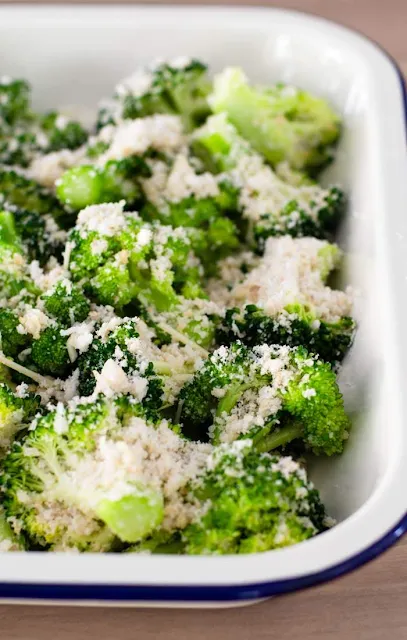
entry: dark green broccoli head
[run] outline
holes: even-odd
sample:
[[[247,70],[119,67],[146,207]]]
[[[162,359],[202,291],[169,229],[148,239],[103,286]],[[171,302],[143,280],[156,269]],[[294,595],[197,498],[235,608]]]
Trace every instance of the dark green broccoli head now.
[[[303,346],[313,353],[318,354],[320,358],[334,364],[342,360],[351,346],[355,329],[355,321],[349,317],[340,318],[335,322],[329,322],[318,320],[312,312],[298,305],[293,305],[277,316],[267,316],[263,310],[255,305],[246,305],[243,310],[236,308],[228,309],[218,329],[216,339],[219,344],[229,344],[239,338],[244,344],[252,347],[259,344],[276,344],[293,346]]]
[[[291,200],[278,212],[265,212],[261,217],[260,221],[255,224],[252,230],[253,239],[259,252],[263,252],[266,239],[273,236],[289,235],[295,238],[311,236],[318,238],[330,238],[337,228],[343,216],[346,205],[344,194],[339,188],[333,187],[325,191],[321,202],[311,201],[307,203],[306,210],[301,200]]]
[[[69,372],[72,365],[67,345],[67,338],[62,332],[63,326],[56,324],[43,329],[38,338],[33,340],[31,347],[31,352],[29,358],[41,374],[51,375],[57,377],[65,377]]]
[[[211,423],[215,414],[231,410],[243,391],[253,386],[255,388],[260,384],[267,384],[269,377],[264,377],[253,370],[253,356],[251,351],[239,342],[235,342],[229,348],[221,347],[211,354],[191,381],[187,383],[180,393],[181,421],[187,426],[201,426],[203,435]]]
[[[305,471],[291,458],[256,453],[248,442],[237,442],[232,445],[216,448],[210,459],[207,473],[192,486],[192,493],[204,506],[202,514],[181,533],[187,554],[239,554],[260,552],[292,545],[310,538],[324,530],[325,511],[318,493],[307,479]]]
[[[0,192],[2,195],[2,201],[7,205],[11,205],[39,215],[50,214],[55,220],[59,220],[65,225],[70,223],[70,214],[61,205],[52,193],[34,181],[27,178],[12,170],[4,169],[0,171]]]
[[[163,402],[163,384],[161,380],[155,373],[153,364],[140,355],[140,350],[137,346],[140,337],[137,321],[127,319],[105,336],[95,337],[88,350],[80,356],[77,362],[79,373],[79,395],[88,396],[94,392],[96,385],[95,373],[100,374],[107,362],[113,360],[128,376],[140,376],[146,380],[145,396],[142,401],[143,409],[149,417],[155,416],[162,406]]]
[[[3,76],[0,80],[0,119],[9,125],[14,125],[22,121],[29,120],[31,116],[30,111],[30,86],[26,81],[18,79],[13,79]]]
[[[75,228],[70,231],[68,240],[69,256],[69,269],[75,281],[79,281],[83,279],[87,280],[94,276],[98,268],[111,259],[114,254],[120,250],[120,246],[117,238],[104,236],[96,231],[85,231]]]
[[[209,109],[206,99],[211,87],[207,74],[207,66],[198,61],[194,60],[186,61],[179,65],[177,61],[159,64],[145,73],[150,77],[144,92],[135,94],[131,87],[131,79],[124,81],[117,92],[116,99],[121,106],[121,114],[123,118],[132,119],[148,116],[157,113],[180,114],[187,129],[191,130],[202,122],[209,113]],[[103,126],[114,121],[115,116],[107,110],[100,114],[99,121]]]
[[[8,357],[14,358],[30,344],[30,338],[27,333],[23,333],[18,330],[18,327],[21,327],[18,315],[10,309],[0,309],[0,350]]]
[[[59,151],[63,149],[75,149],[86,143],[88,137],[88,133],[80,123],[69,119],[54,111],[46,114],[41,121],[41,126],[46,135],[48,140],[48,144],[45,150],[47,152],[52,152]]]
[[[52,289],[44,293],[41,298],[44,302],[45,309],[48,315],[58,321],[60,325],[68,327],[76,323],[83,322],[88,316],[90,309],[90,303],[79,287],[66,280],[59,280]]]

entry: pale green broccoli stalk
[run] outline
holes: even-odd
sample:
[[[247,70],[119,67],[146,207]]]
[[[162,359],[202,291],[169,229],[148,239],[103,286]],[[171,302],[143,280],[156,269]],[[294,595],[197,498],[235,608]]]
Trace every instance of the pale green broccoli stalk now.
[[[352,343],[355,330],[355,321],[351,318],[352,298],[348,293],[332,289],[326,285],[328,277],[340,264],[343,254],[336,245],[312,238],[293,239],[287,236],[279,238],[271,238],[267,241],[265,255],[260,261],[258,266],[242,277],[242,281],[232,289],[231,301],[236,305],[227,311],[217,333],[217,341],[222,344],[229,344],[238,338],[250,346],[261,344],[286,344],[292,346],[302,345],[325,360],[334,364],[343,359]]]
[[[219,172],[227,172],[238,193],[237,198],[237,207],[246,223],[249,242],[256,245],[260,251],[264,250],[264,243],[269,236],[289,235],[296,237],[311,235],[318,237],[329,237],[337,227],[342,217],[345,206],[344,194],[337,187],[323,188],[303,174],[292,170],[287,163],[279,164],[274,172],[255,151],[246,140],[239,135],[235,127],[229,122],[224,112],[210,117],[202,127],[194,132],[192,146],[193,150],[201,159],[208,170]]]
[[[194,297],[201,291],[202,267],[194,254],[191,240],[186,230],[182,228],[175,229],[154,223],[148,225],[135,213],[123,213],[123,203],[89,207],[80,212],[77,225],[71,232],[68,244],[69,267],[74,281],[82,281],[86,292],[101,304],[110,305],[119,310],[138,299],[146,301],[160,311],[169,310],[177,305],[179,295],[188,295],[193,284]]]
[[[185,553],[211,555],[256,553],[288,546],[301,542],[314,536],[326,529],[326,514],[318,492],[307,478],[305,470],[290,457],[280,457],[257,453],[247,440],[216,448],[208,460],[208,471],[191,485],[192,495],[208,506],[201,515],[182,532]]]
[[[316,97],[302,90],[280,84],[268,88],[250,87],[243,71],[238,68],[227,68],[215,78],[213,92],[208,99],[210,106],[215,113],[226,112],[229,120],[244,138],[273,165],[286,161],[294,168],[314,173],[327,164],[332,159],[332,147],[336,142],[340,133],[340,119],[325,100]]]
[[[243,438],[251,438],[261,450],[271,450],[299,437],[314,453],[329,455],[341,453],[350,428],[350,422],[344,410],[343,400],[336,381],[336,375],[329,365],[309,354],[305,349],[263,345],[249,349],[238,342],[227,348],[221,347],[208,357],[199,371],[180,393],[181,413],[180,421],[187,425],[199,426],[204,430],[209,427],[209,432],[214,443],[229,442]],[[289,422],[286,440],[282,439],[287,418]],[[298,421],[298,428],[293,430],[292,426],[293,418]]]
[[[4,493],[4,507],[7,517],[12,519],[12,526],[23,531],[30,542],[44,548],[59,549],[77,548],[82,551],[102,551],[113,550],[118,543],[118,537],[124,542],[135,542],[151,533],[161,522],[163,515],[163,500],[160,492],[131,476],[122,481],[119,469],[117,478],[101,478],[98,483],[98,458],[104,451],[99,445],[106,440],[113,442],[121,427],[114,404],[100,400],[65,407],[61,404],[47,415],[39,419],[21,442],[15,442],[10,452],[5,458],[1,480]]]
[[[0,447],[4,448],[9,445],[17,432],[26,426],[40,409],[40,398],[37,396],[22,388],[22,393],[18,394],[11,389],[6,383],[0,382]]]
[[[150,176],[149,167],[140,156],[132,156],[120,160],[110,160],[102,167],[85,164],[67,170],[57,182],[56,192],[60,202],[76,210],[80,210],[90,205],[126,200],[127,208],[137,208],[142,201],[142,194],[138,179]]]
[[[187,130],[191,130],[203,121],[210,111],[206,99],[211,87],[207,74],[207,66],[196,60],[174,60],[157,64],[151,68],[137,70],[131,78],[126,79],[118,86],[111,106],[103,108],[99,115],[99,126],[115,123],[118,118],[134,119],[151,115],[157,113],[164,113],[180,115]]]

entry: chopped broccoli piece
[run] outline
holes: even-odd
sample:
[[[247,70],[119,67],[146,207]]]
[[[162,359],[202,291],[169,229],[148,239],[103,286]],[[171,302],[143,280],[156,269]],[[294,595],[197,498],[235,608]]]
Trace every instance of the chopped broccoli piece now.
[[[219,342],[228,344],[238,338],[250,346],[266,343],[275,344],[302,345],[332,364],[343,359],[352,342],[355,329],[355,321],[351,318],[352,300],[348,293],[332,289],[325,284],[328,277],[341,261],[342,253],[336,245],[313,238],[293,239],[287,236],[278,238],[268,238],[265,255],[254,269],[233,287],[229,297],[236,306],[228,310],[218,332],[217,338]]]
[[[55,326],[48,326],[41,332],[38,338],[33,340],[29,357],[41,374],[48,374],[57,377],[62,377],[68,374],[71,367],[71,361],[67,345],[67,338],[62,332],[63,327],[56,324]]]
[[[208,100],[214,113],[226,112],[230,121],[244,138],[273,165],[286,161],[295,169],[304,170],[315,173],[332,160],[332,146],[338,139],[340,132],[340,119],[325,101],[304,91],[280,84],[266,89],[250,87],[243,71],[238,68],[227,68],[215,78],[213,92]]]
[[[115,121],[118,114],[125,119],[133,119],[147,116],[157,113],[177,114],[181,116],[187,129],[191,130],[203,121],[210,111],[206,99],[211,87],[207,74],[207,66],[196,60],[188,60],[179,65],[177,61],[172,61],[160,63],[151,69],[139,70],[131,77],[125,80],[117,87],[113,105],[113,109],[103,109],[99,115],[99,125],[104,126]],[[144,88],[140,91],[140,79]]]
[[[242,438],[250,438],[263,450],[269,450],[286,442],[280,442],[287,415],[299,420],[299,425],[295,432],[289,424],[290,440],[300,438],[317,454],[331,455],[342,451],[351,424],[344,410],[342,397],[338,388],[335,374],[329,365],[309,354],[305,349],[263,345],[249,349],[240,343],[234,343],[229,348],[221,347],[209,357],[191,381],[186,384],[180,394],[181,420],[188,430],[189,425],[208,428],[213,442],[229,442]],[[276,435],[278,444],[273,441]]]
[[[18,315],[12,309],[0,309],[0,348],[4,355],[14,358],[29,345],[30,341],[29,336],[25,333],[20,333],[18,330],[20,323]]]
[[[2,195],[2,202],[40,215],[49,214],[56,220],[60,220],[65,224],[69,224],[70,217],[68,213],[60,204],[50,191],[31,180],[12,170],[4,169],[0,171],[0,192]]]
[[[21,397],[17,396],[7,384],[0,382],[0,447],[4,448],[8,446],[16,433],[29,423],[39,410],[40,406],[40,398],[32,393],[27,392]]]
[[[26,81],[18,79],[13,79],[3,76],[0,80],[0,119],[9,125],[14,125],[22,121],[30,120],[30,87]]]
[[[69,267],[75,282],[86,277],[85,290],[98,301],[119,309],[134,300],[146,301],[160,311],[168,310],[178,305],[178,295],[185,295],[184,286],[194,284],[194,295],[197,295],[198,288],[201,284],[202,271],[198,259],[193,255],[191,238],[184,228],[175,229],[154,223],[150,224],[145,223],[134,213],[123,213],[123,203],[90,206],[79,214],[77,225],[70,234],[70,245]],[[106,233],[95,230],[95,218],[101,218],[99,227],[103,231],[106,225]],[[109,233],[109,220],[118,227],[116,233]]]
[[[42,117],[41,126],[47,136],[48,140],[47,152],[52,152],[59,151],[63,149],[68,149],[72,150],[77,148],[86,143],[88,137],[88,133],[80,123],[76,121],[71,120],[53,111]]]
[[[208,505],[201,516],[181,533],[187,554],[202,554],[209,555],[254,553],[280,548],[301,542],[325,530],[325,510],[317,491],[307,479],[305,471],[291,458],[259,454],[252,449],[250,442],[236,442],[231,446],[222,446],[215,450],[210,459],[207,472],[192,485],[193,495]]]
[[[89,349],[79,357],[77,363],[79,371],[79,393],[83,396],[89,396],[94,392],[96,385],[96,375],[100,374],[108,361],[112,360],[130,377],[143,378],[145,382],[145,393],[142,403],[148,415],[153,417],[163,404],[163,395],[164,389],[161,379],[155,373],[153,363],[148,361],[145,356],[141,354],[138,345],[142,345],[140,337],[140,326],[137,320],[122,319],[124,320],[105,337],[95,336]],[[147,343],[144,348],[148,349]]]
[[[4,506],[7,517],[12,519],[12,527],[21,528],[31,543],[54,550],[75,548],[81,551],[108,551],[120,547],[120,541],[134,543],[152,534],[163,520],[163,496],[158,483],[140,476],[140,468],[137,463],[125,470],[117,457],[113,474],[105,474],[108,449],[116,457],[123,449],[123,427],[114,403],[100,399],[87,403],[72,403],[65,407],[61,404],[45,416],[35,421],[32,428],[20,442],[15,442],[4,461],[1,482],[4,493]],[[126,433],[134,447],[146,431],[156,427],[138,417],[128,428]],[[170,430],[163,424],[162,429]]]
[[[0,211],[0,242],[6,245],[13,245],[18,247],[19,243],[18,235],[16,229],[15,222],[13,214],[9,211]]]
[[[207,169],[217,172],[229,171],[238,193],[236,209],[240,208],[242,217],[249,226],[247,231],[249,243],[256,244],[260,251],[264,250],[264,243],[268,237],[288,234],[294,237],[312,235],[318,237],[330,236],[341,220],[345,207],[345,198],[341,190],[336,187],[323,188],[303,174],[292,170],[286,163],[278,164],[275,173],[238,133],[236,129],[227,119],[224,112],[209,118],[204,126],[194,132],[193,141],[193,150],[201,157]]]
[[[26,298],[27,301],[31,300],[37,296],[39,292],[28,273],[28,266],[24,257],[15,247],[0,243],[0,297],[9,301],[15,296],[19,295]]]
[[[137,156],[132,156],[119,160],[109,160],[103,168],[91,165],[83,165],[67,170],[59,180],[57,186],[57,196],[62,203],[78,210],[94,204],[117,202],[125,200],[128,207],[135,206],[141,201],[141,190],[138,183],[138,178],[142,176],[149,176],[148,166],[143,159]]]
[[[58,280],[52,289],[45,292],[41,298],[44,302],[45,309],[48,315],[55,319],[63,326],[69,327],[77,322],[83,322],[88,316],[90,309],[90,303],[86,297],[78,287],[67,280]]]

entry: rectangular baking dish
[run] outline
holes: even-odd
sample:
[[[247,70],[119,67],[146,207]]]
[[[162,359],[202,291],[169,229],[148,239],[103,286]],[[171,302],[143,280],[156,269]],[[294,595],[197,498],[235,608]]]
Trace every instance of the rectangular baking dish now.
[[[23,553],[2,554],[0,561],[0,597],[3,601],[46,602],[141,606],[227,606],[241,604],[326,581],[347,572],[374,558],[399,538],[407,529],[407,433],[406,424],[407,378],[404,365],[407,360],[407,340],[404,328],[407,316],[407,194],[406,105],[403,84],[394,64],[377,46],[358,34],[323,20],[288,11],[256,9],[114,6],[0,6],[0,54],[2,74],[29,78],[33,85],[36,108],[75,105],[93,106],[138,65],[157,57],[189,55],[208,61],[215,72],[227,65],[242,65],[252,80],[266,83],[280,80],[302,86],[327,98],[344,114],[344,132],[336,161],[326,179],[341,182],[350,195],[349,215],[339,239],[349,253],[343,277],[357,292],[356,315],[360,325],[356,341],[340,376],[348,410],[354,415],[354,428],[343,457],[326,461],[311,461],[311,476],[319,488],[331,514],[340,523],[332,530],[295,547],[249,556],[205,557]]]

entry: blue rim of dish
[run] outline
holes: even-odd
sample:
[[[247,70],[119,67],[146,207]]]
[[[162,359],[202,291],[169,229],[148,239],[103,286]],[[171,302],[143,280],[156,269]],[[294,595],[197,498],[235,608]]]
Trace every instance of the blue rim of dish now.
[[[0,600],[66,601],[135,602],[236,602],[265,599],[269,597],[306,589],[338,578],[356,570],[385,552],[407,533],[407,513],[387,533],[367,548],[344,561],[321,571],[296,578],[240,585],[179,586],[121,585],[71,584],[0,583]],[[405,136],[407,144],[407,86],[402,72],[396,60],[377,42],[356,30],[319,16],[314,16],[328,23],[334,24],[354,33],[373,44],[391,63],[399,79],[404,109]],[[289,13],[312,16],[314,14],[291,10]]]

